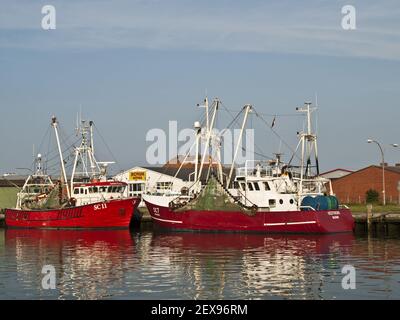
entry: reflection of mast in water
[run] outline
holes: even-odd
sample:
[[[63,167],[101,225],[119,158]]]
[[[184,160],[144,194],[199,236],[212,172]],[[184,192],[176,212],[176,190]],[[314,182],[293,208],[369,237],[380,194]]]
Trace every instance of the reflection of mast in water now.
[[[249,293],[257,292],[257,295],[265,296],[276,295],[289,297],[296,292],[296,296],[306,296],[306,291],[307,283],[310,283],[311,279],[307,279],[307,263],[306,258],[302,253],[294,254],[290,247],[300,245],[300,248],[305,246],[310,248],[310,244],[306,241],[296,241],[296,244],[293,243],[289,244],[286,238],[265,238],[264,250],[259,250],[255,253],[251,254],[245,254],[243,257],[243,263],[242,278],[245,283]]]
[[[340,274],[338,258],[347,251],[343,247],[350,247],[354,238],[352,234],[321,236],[296,236],[241,234],[179,233],[155,234],[151,245],[154,251],[163,246],[164,254],[168,254],[169,258],[170,269],[185,277],[182,281],[185,285],[183,294],[194,299],[223,299],[228,291],[234,298],[265,298],[270,296],[289,297],[320,298],[324,285],[329,279],[324,279],[328,271],[328,276],[332,274],[332,270]]]
[[[182,287],[182,295],[191,299],[205,299],[209,298],[218,299],[223,299],[227,279],[226,274],[226,270],[229,266],[229,262],[232,258],[226,256],[222,251],[220,255],[211,249],[215,248],[216,243],[212,234],[200,234],[184,233],[180,234],[168,232],[169,233],[157,233],[153,234],[151,244],[151,254],[158,257],[162,256],[163,261],[162,265],[170,270],[170,274],[180,275],[177,279],[177,285]],[[235,260],[240,258],[235,256]]]
[[[6,230],[6,249],[16,251],[17,278],[24,283],[31,283],[40,290],[43,265],[52,265],[56,268],[57,291],[60,298],[96,299],[105,298],[108,294],[109,287],[124,283],[124,270],[128,256],[126,250],[134,245],[129,232],[124,230],[102,231],[72,231],[50,230],[10,230]]]
[[[353,235],[349,234],[340,234],[336,235],[292,236],[276,236],[266,239],[263,253],[244,257],[245,265],[243,278],[247,280],[248,285],[252,290],[265,295],[277,295],[281,297],[302,297],[306,299],[317,299],[321,298],[326,284],[337,282],[337,277],[341,275],[341,265],[339,262],[347,252],[346,247],[350,247],[354,239]]]
[[[185,270],[189,275],[193,273],[193,283],[195,291],[194,298],[196,300],[207,298],[211,295],[215,299],[223,299],[224,295],[223,293],[225,288],[226,276],[225,272],[226,266],[226,261],[215,261],[215,257],[210,256],[204,259],[206,260],[201,264],[191,264],[185,265],[187,270]],[[205,278],[211,278],[212,287],[206,289],[203,283],[209,279]],[[192,269],[192,272],[189,270]]]

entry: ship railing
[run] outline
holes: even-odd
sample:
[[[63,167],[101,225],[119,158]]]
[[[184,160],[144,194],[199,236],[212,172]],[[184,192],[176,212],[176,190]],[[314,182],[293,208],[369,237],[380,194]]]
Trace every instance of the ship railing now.
[[[236,176],[239,176],[244,177],[242,176],[251,177],[255,177],[259,175],[261,177],[273,177],[273,170],[269,168],[268,169],[264,168],[260,168],[259,172],[257,168],[251,168],[241,167],[243,168],[238,168],[236,171]]]
[[[312,211],[316,211],[316,209],[310,206],[301,206],[298,208],[303,209],[311,209]]]

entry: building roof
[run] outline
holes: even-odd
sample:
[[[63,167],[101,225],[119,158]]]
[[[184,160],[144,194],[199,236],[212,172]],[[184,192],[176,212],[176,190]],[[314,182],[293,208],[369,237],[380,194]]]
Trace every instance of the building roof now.
[[[24,184],[27,178],[27,176],[11,175],[13,176],[4,177],[0,177],[0,187],[16,187],[14,186],[22,187]]]
[[[382,166],[375,165],[371,165],[360,169],[356,171],[354,171],[348,174],[340,178],[346,178],[354,174],[361,172],[370,168],[376,168],[374,169],[382,170]],[[400,166],[385,166],[385,171],[389,171],[400,175]],[[339,177],[338,179],[340,179]]]
[[[320,174],[320,176],[330,179],[337,179],[348,175],[354,171],[340,168],[337,168]]]
[[[166,166],[161,167],[161,166],[150,167],[140,166],[135,167],[120,173],[116,176],[131,171],[136,168],[140,168],[151,171],[157,172],[157,173],[173,177],[176,175],[177,178],[185,181],[189,181],[189,179],[194,179],[194,166],[188,167],[186,166],[181,168],[177,175],[178,168],[174,167]],[[203,171],[201,176],[201,180],[204,184],[206,181],[209,167],[208,165],[203,167]],[[227,167],[223,167],[223,171],[224,175],[228,176],[231,169]],[[235,170],[234,170],[232,178],[233,180],[235,177]],[[212,170],[216,171],[216,166],[213,166]]]
[[[324,175],[332,173],[339,171],[341,171],[351,173],[355,171],[351,170],[340,168],[335,168],[337,169],[333,169],[325,172],[320,175]]]
[[[178,179],[180,179],[184,181],[189,181],[189,178],[193,179],[194,177],[194,166],[192,167],[184,167],[177,173],[177,167],[142,167],[145,169],[154,171],[163,174],[174,177],[177,174]],[[202,174],[200,180],[204,183],[206,182],[209,166],[205,166],[204,165]],[[223,172],[227,177],[229,174],[230,168],[224,167],[223,168]],[[212,169],[215,173],[216,171],[217,167],[213,167]],[[232,178],[233,180],[235,177],[235,170]]]

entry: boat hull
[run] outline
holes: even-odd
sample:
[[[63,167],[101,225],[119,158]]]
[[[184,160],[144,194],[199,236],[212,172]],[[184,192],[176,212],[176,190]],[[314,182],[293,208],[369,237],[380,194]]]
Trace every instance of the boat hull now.
[[[6,209],[5,214],[5,222],[7,227],[26,228],[71,228],[75,229],[80,228],[129,228],[132,217],[140,201],[138,198],[129,198],[127,199],[119,199],[96,203],[75,207],[59,209],[43,210],[26,210]]]
[[[170,208],[157,205],[145,201],[151,216],[155,224],[162,228],[177,230],[210,231],[249,232],[278,233],[311,233],[320,234],[331,233],[352,232],[354,228],[355,223],[350,210],[346,209],[323,211],[305,211],[267,212],[259,211],[253,215],[249,215],[239,211],[235,212],[225,211],[192,211],[174,212]]]

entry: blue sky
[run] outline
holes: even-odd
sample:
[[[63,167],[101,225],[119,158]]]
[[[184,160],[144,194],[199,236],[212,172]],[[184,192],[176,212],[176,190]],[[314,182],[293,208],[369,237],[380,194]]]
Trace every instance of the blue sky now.
[[[292,1],[224,0],[220,1],[164,0],[131,1],[71,0],[66,1],[2,0],[0,14],[0,135],[0,172],[14,171],[15,167],[25,167],[31,164],[32,144],[40,144],[52,114],[57,115],[66,131],[72,132],[76,114],[82,104],[84,116],[95,121],[122,168],[146,163],[146,133],[151,128],[168,128],[168,120],[177,120],[181,128],[189,127],[200,115],[195,105],[202,100],[206,89],[210,98],[218,96],[229,109],[239,110],[246,102],[255,105],[258,111],[268,114],[293,114],[295,107],[319,94],[318,130],[322,170],[340,167],[356,169],[379,161],[378,148],[364,142],[370,136],[385,144],[387,162],[400,162],[400,150],[389,147],[389,143],[400,142],[399,120],[400,116],[400,2],[392,0],[374,1],[367,0],[329,1],[318,0]],[[296,145],[296,132],[302,128],[302,119],[297,117],[277,117],[276,131],[291,145]],[[341,28],[341,7],[348,4],[354,5],[357,11],[357,30],[346,31]],[[57,30],[41,30],[41,7],[48,4],[54,5],[57,11]],[[267,130],[256,130],[256,143],[269,154],[279,149],[279,141]],[[107,156],[106,149],[99,146],[99,152]],[[289,150],[282,150],[289,156]]]

